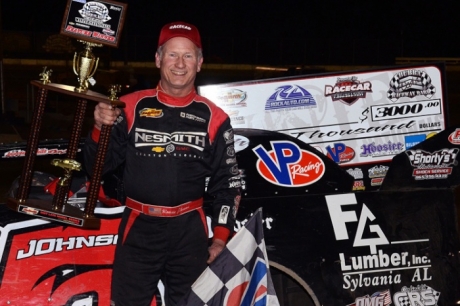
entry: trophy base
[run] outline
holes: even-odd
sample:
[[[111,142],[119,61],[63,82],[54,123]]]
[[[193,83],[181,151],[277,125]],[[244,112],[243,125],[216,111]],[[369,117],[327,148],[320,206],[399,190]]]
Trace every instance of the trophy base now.
[[[17,212],[36,217],[40,217],[48,220],[55,221],[87,229],[100,229],[100,219],[93,216],[88,217],[84,216],[84,212],[78,208],[65,203],[61,209],[54,209],[52,203],[48,201],[35,199],[28,199],[23,202],[13,198],[8,198],[6,203],[9,208]]]

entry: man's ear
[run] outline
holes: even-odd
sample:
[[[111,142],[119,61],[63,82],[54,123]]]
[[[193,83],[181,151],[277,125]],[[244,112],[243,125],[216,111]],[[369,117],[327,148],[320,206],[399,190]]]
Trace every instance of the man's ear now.
[[[156,67],[159,68],[160,68],[161,64],[160,56],[158,52],[157,51],[155,55],[155,59]]]
[[[203,64],[203,57],[201,56],[198,62],[197,68],[197,72],[200,72],[202,64]]]

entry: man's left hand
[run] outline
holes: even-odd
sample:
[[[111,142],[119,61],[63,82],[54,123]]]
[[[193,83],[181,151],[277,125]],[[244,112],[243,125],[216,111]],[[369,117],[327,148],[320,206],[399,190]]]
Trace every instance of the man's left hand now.
[[[214,261],[217,256],[221,253],[225,246],[226,245],[224,241],[219,239],[215,239],[212,244],[208,249],[209,253],[209,257],[207,263],[209,264]]]

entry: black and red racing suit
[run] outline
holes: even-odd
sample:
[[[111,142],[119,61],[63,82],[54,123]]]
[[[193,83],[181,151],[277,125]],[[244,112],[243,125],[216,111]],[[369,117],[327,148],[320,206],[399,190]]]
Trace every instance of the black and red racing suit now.
[[[233,130],[228,115],[207,99],[198,95],[194,89],[188,96],[178,98],[170,96],[158,88],[135,92],[119,98],[127,104],[112,129],[104,171],[111,171],[124,164],[123,183],[128,203],[140,203],[168,207],[175,207],[187,202],[201,200],[206,190],[212,197],[212,225],[214,237],[227,241],[233,230],[240,196],[240,186],[239,173],[235,155]],[[120,226],[117,249],[115,257],[112,290],[120,291],[118,299],[135,291],[137,284],[142,287],[136,295],[141,295],[154,288],[144,288],[158,281],[144,280],[151,275],[166,282],[166,295],[168,299],[168,281],[175,286],[173,293],[169,291],[171,302],[175,303],[199,275],[206,265],[207,249],[207,238],[206,223],[202,208],[177,217],[157,217],[126,208]],[[130,270],[137,269],[127,263],[133,260],[130,254],[133,250],[144,253],[151,265],[157,265],[157,269],[149,270],[149,275],[141,274]],[[92,169],[100,131],[94,128],[84,147],[85,167]],[[176,259],[186,262],[177,263],[181,274],[175,279],[173,267],[163,272],[161,267],[168,266],[168,255],[174,257],[173,246],[182,253]],[[182,241],[178,238],[170,237],[175,235],[176,230],[179,235],[190,235],[189,241]],[[149,237],[161,231],[160,241]],[[193,265],[190,271],[181,265]],[[132,283],[127,285],[125,278],[131,278]],[[141,301],[149,299],[147,294]],[[191,254],[186,254],[189,247]]]

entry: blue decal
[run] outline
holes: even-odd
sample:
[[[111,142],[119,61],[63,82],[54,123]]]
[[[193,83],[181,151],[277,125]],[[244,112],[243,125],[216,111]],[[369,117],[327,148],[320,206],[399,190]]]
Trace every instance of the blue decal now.
[[[425,140],[426,139],[426,135],[424,134],[420,134],[416,135],[413,135],[405,136],[405,149],[407,150],[421,142]]]
[[[277,88],[275,92],[270,96],[266,102],[265,106],[265,110],[271,110],[284,108],[307,107],[315,107],[317,106],[316,102],[313,97],[308,91],[301,87],[296,85],[285,85]]]

